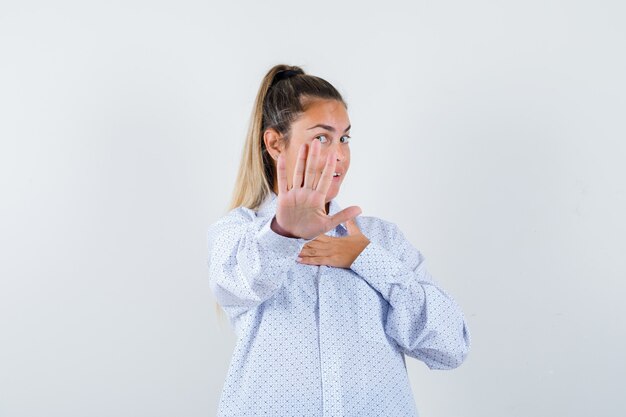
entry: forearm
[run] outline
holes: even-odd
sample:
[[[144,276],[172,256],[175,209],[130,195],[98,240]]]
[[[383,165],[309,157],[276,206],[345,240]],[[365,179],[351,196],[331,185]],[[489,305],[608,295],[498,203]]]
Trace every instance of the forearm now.
[[[296,257],[306,240],[282,236],[271,228],[272,219],[255,219],[246,221],[239,216],[234,215],[214,225],[209,229],[209,254],[210,286],[218,302],[226,309],[231,306],[246,309],[258,304],[271,297],[282,285],[287,272],[294,266]]]
[[[395,340],[405,353],[423,361],[432,369],[449,369],[460,365],[468,354],[470,341],[469,331],[462,310],[452,297],[436,284],[425,267],[423,258],[417,249],[410,251],[404,260],[397,259],[396,255],[375,242],[371,242],[355,261],[351,268],[371,285],[390,304],[385,325],[386,333]]]

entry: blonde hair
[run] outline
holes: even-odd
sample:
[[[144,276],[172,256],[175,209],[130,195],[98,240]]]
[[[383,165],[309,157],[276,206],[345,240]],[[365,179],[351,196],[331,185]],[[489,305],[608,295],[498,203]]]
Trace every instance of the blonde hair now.
[[[345,101],[339,92],[328,82],[321,78],[307,74],[298,66],[280,64],[272,67],[263,78],[254,103],[246,139],[242,152],[237,178],[234,188],[229,210],[242,206],[256,211],[274,188],[276,173],[275,163],[265,146],[263,135],[267,129],[275,129],[283,138],[286,148],[289,144],[291,125],[306,109],[308,104],[315,99],[332,99],[340,101],[347,108]],[[216,302],[216,310],[219,316],[223,314],[221,307]]]

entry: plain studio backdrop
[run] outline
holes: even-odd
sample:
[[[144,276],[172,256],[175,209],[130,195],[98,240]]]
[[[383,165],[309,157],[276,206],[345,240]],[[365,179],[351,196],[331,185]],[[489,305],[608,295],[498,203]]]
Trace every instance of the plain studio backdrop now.
[[[206,230],[227,211],[255,94],[263,76],[274,63],[294,64],[333,83],[345,96],[352,125],[352,164],[337,200],[397,224],[422,253],[433,276],[462,305],[472,336],[472,348],[464,365],[452,371],[431,371],[417,359],[406,359],[418,409],[423,417],[624,416],[625,335],[626,160],[626,8],[621,1],[518,1],[254,2],[162,1],[36,2],[4,0],[0,5],[0,417],[203,417],[214,415],[236,338],[227,321],[217,319],[208,283]]]

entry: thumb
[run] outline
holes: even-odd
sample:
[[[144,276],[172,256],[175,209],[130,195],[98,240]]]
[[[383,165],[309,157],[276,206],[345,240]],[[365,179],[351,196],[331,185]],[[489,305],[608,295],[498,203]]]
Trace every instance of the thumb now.
[[[351,235],[360,234],[361,232],[353,218],[346,221],[347,230],[349,235]]]
[[[361,214],[361,209],[357,206],[352,206],[342,210],[331,217],[332,228],[334,228],[341,223],[347,222],[347,220],[351,219]]]

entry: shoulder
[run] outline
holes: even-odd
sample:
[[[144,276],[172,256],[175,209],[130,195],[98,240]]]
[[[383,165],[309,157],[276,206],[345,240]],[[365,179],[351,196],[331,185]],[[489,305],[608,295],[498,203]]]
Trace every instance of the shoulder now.
[[[259,220],[257,212],[249,208],[241,206],[230,210],[224,215],[208,227],[208,237],[210,242],[222,238],[235,237],[243,231]]]
[[[372,216],[358,216],[355,220],[362,233],[371,241],[397,255],[399,259],[405,261],[410,265],[414,265],[414,269],[423,262],[424,256],[405,236],[396,223]]]
[[[396,241],[399,230],[397,225],[390,221],[374,216],[356,216],[355,221],[362,233],[366,235],[369,239],[385,246],[391,246]]]
[[[245,222],[254,221],[257,217],[257,212],[249,208],[243,206],[239,206],[241,207],[234,208],[229,211],[215,222],[212,226],[217,224],[226,223],[241,222]]]

